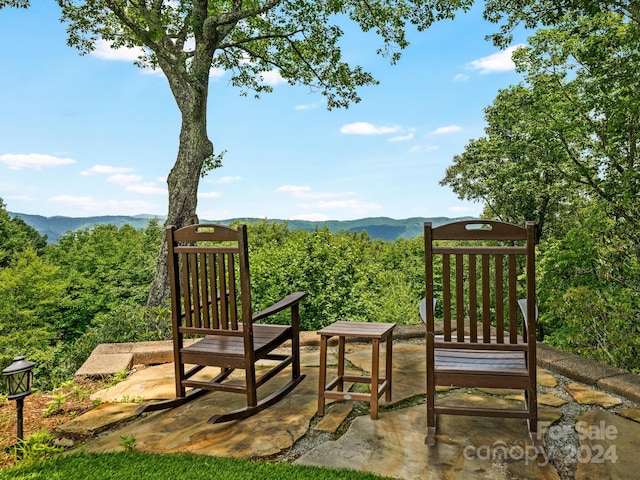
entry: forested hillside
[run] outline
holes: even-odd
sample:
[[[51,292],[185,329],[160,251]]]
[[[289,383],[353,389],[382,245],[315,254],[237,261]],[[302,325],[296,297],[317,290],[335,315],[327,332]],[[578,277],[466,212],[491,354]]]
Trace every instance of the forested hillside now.
[[[0,199],[0,368],[7,366],[15,355],[24,354],[38,365],[36,375],[38,388],[49,389],[70,378],[99,343],[170,339],[169,307],[147,308],[146,300],[161,242],[162,226],[154,219],[138,230],[130,225],[96,225],[62,235],[56,244],[47,244],[42,236],[18,217],[11,218]],[[398,323],[419,323],[418,304],[424,293],[424,249],[422,236],[391,241],[373,239],[367,233],[331,232],[328,227],[293,231],[284,223],[260,221],[248,226],[254,309],[259,310],[294,290],[309,292],[301,308],[301,328],[313,331],[339,319]],[[617,249],[611,249],[616,227],[595,211],[585,211],[578,225],[569,223],[563,237],[540,239],[537,267],[541,335],[545,342],[621,367],[637,371],[640,341],[638,315],[638,261],[620,242]]]
[[[459,217],[455,218],[441,217],[430,218],[416,217],[398,220],[386,217],[375,217],[344,221],[330,221],[318,222],[299,220],[289,220],[269,219],[275,223],[286,223],[291,230],[299,230],[312,231],[316,228],[327,227],[331,232],[344,231],[360,233],[365,230],[371,238],[391,241],[400,238],[411,238],[421,235],[424,221],[430,221],[435,226],[455,220],[472,218],[474,217]],[[18,217],[38,231],[42,235],[46,235],[48,243],[57,243],[59,238],[68,232],[100,225],[110,224],[119,227],[127,224],[137,228],[144,228],[151,219],[155,218],[164,223],[164,218],[148,215],[122,216],[68,217],[62,216],[44,217],[44,216],[10,212],[10,217]],[[241,221],[250,224],[265,220],[256,218],[235,218],[220,220],[200,220],[204,223],[216,223],[228,225]]]

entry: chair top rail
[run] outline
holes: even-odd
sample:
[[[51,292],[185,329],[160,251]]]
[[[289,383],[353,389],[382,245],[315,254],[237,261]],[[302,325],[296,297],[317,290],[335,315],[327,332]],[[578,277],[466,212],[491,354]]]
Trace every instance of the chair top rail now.
[[[434,254],[465,254],[488,255],[497,255],[501,254],[506,255],[510,255],[514,254],[519,255],[527,255],[527,248],[524,246],[468,246],[464,245],[462,246],[434,246],[432,250]]]
[[[450,223],[439,226],[432,229],[432,238],[435,240],[527,240],[527,229],[517,225],[489,220],[464,220]],[[425,226],[431,225],[431,222],[425,222]]]
[[[187,253],[196,254],[200,253],[225,254],[232,254],[239,253],[239,248],[234,246],[204,246],[184,245],[179,246],[174,246],[174,252],[179,253]]]
[[[214,224],[197,224],[183,227],[175,230],[175,226],[167,226],[166,230],[173,230],[173,236],[175,241],[180,242],[223,241],[238,241],[238,232],[246,227],[244,224],[239,225],[237,230],[233,228],[222,225]]]

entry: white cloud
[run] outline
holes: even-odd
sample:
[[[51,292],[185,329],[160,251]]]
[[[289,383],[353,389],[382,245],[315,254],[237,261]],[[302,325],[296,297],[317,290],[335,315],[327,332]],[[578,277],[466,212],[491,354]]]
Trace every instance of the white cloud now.
[[[198,195],[198,197],[203,198],[217,198],[221,196],[223,194],[220,192],[199,192]]]
[[[148,202],[140,201],[114,200],[100,201],[88,196],[78,197],[70,195],[59,195],[61,196],[50,197],[50,201],[62,203],[75,209],[80,210],[97,215],[104,215],[117,213],[127,215],[134,215],[142,213],[155,213],[159,211],[158,206]]]
[[[406,135],[399,136],[395,136],[388,139],[387,141],[392,142],[399,142],[413,140],[414,136],[413,132],[411,132]]]
[[[285,83],[286,81],[281,75],[278,70],[271,70],[266,72],[262,72],[260,75],[265,83],[269,85],[274,86],[281,83]]]
[[[76,163],[75,160],[68,158],[62,158],[54,156],[42,154],[4,154],[0,156],[0,163],[5,164],[9,169],[18,170],[29,168],[31,169],[40,170],[45,167],[54,167]]]
[[[291,193],[294,198],[315,199],[339,198],[341,197],[355,195],[355,192],[312,192],[311,187],[307,186],[302,186],[286,185],[277,188],[277,191],[282,192],[287,192]]]
[[[96,165],[87,170],[80,172],[80,175],[86,176],[96,174],[105,174],[109,175],[105,182],[118,185],[124,187],[126,191],[147,195],[166,195],[167,191],[166,185],[159,186],[154,182],[143,182],[143,177],[136,174],[127,174],[135,169],[128,167],[116,167],[105,165]],[[160,177],[158,181],[166,183],[166,178]]]
[[[95,48],[91,53],[91,55],[104,60],[111,61],[119,61],[134,62],[142,58],[146,57],[147,53],[142,47],[135,47],[131,48],[127,47],[123,47],[116,49],[112,48],[113,42],[102,39],[98,39],[95,44]],[[154,68],[149,64],[145,62],[145,66],[141,70],[143,74],[152,75],[164,76],[162,69],[158,67]],[[212,72],[211,76],[218,77],[222,75],[217,72]]]
[[[8,199],[20,201],[35,201],[38,199],[37,198],[30,195],[6,195],[4,199]]]
[[[138,183],[142,182],[142,177],[139,175],[133,175],[115,174],[117,175],[112,175],[107,178],[107,182],[122,185],[126,185]]]
[[[88,169],[83,171],[78,174],[85,176],[96,174],[110,174],[108,175],[126,173],[134,171],[134,169],[129,167],[116,167],[104,165],[96,165]]]
[[[155,75],[163,77],[165,76],[163,71],[159,67],[155,68],[155,69],[149,66],[145,66],[145,67],[141,69],[141,72],[146,75]]]
[[[316,104],[300,104],[295,107],[295,110],[308,110],[318,108],[318,105]]]
[[[50,198],[49,200],[58,202],[62,202],[71,205],[77,206],[90,204],[93,200],[92,198],[87,196],[83,197],[77,197],[69,195],[61,195],[55,196]]]
[[[455,125],[450,125],[448,126],[440,127],[430,133],[430,135],[440,135],[452,133],[462,130],[463,129],[459,126]]]
[[[127,185],[125,188],[126,191],[148,195],[164,195],[167,193],[167,189],[164,187],[160,187],[152,183],[143,183],[139,184],[135,184]]]
[[[439,149],[439,147],[438,146],[428,145],[418,145],[411,147],[407,152],[411,154],[415,153],[424,152],[435,151]]]
[[[524,46],[523,44],[519,44],[510,47],[505,50],[496,53],[470,62],[467,66],[473,70],[477,70],[482,74],[487,74],[497,72],[503,72],[516,69],[511,57],[515,50]]]
[[[209,74],[209,76],[218,79],[216,78],[220,78],[225,75],[226,71],[224,69],[218,68],[211,68]]]
[[[216,180],[211,180],[210,183],[217,184],[224,184],[231,183],[237,181],[239,181],[243,178],[239,176],[224,176]]]
[[[145,51],[141,47],[131,48],[127,48],[125,47],[117,49],[113,49],[112,46],[113,42],[100,39],[95,42],[95,48],[91,53],[92,55],[102,59],[114,61],[135,61],[141,56],[145,55]]]
[[[317,202],[300,204],[299,207],[307,209],[315,209],[344,210],[357,214],[365,214],[372,211],[380,209],[381,205],[371,202],[365,202],[355,199],[350,199],[346,200],[336,200],[328,201],[322,200]]]
[[[449,206],[448,211],[458,214],[470,214],[470,213],[475,211],[475,209],[469,206]]]
[[[309,191],[312,189],[308,186],[283,185],[285,186],[278,187],[276,191],[285,192],[290,192],[294,194],[294,195]]]
[[[294,198],[306,200],[298,205],[298,207],[307,210],[340,210],[347,211],[352,214],[366,214],[372,211],[380,209],[382,207],[376,203],[366,202],[353,198],[347,199],[341,197],[355,196],[355,192],[312,192],[310,186],[305,186],[286,185],[278,188],[277,191],[291,193]],[[322,220],[327,220],[329,217],[321,213],[296,215],[295,219]]]
[[[302,220],[316,222],[321,222],[330,220],[330,217],[328,215],[320,213],[310,213],[306,214],[293,215],[290,219],[293,220]]]
[[[454,81],[465,81],[469,79],[469,76],[465,74],[456,74],[454,77]]]
[[[365,135],[376,135],[396,133],[402,129],[398,126],[377,126],[367,122],[354,122],[356,123],[347,124],[341,127],[340,132],[344,134]]]

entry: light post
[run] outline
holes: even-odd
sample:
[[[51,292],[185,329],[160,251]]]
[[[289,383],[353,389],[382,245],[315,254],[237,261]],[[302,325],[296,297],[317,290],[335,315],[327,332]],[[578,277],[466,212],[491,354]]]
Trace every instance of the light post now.
[[[6,379],[9,400],[16,400],[17,412],[17,437],[19,441],[23,441],[23,406],[24,398],[31,394],[31,390],[33,375],[32,371],[36,364],[26,360],[24,356],[17,356],[12,364],[5,368],[2,372]]]

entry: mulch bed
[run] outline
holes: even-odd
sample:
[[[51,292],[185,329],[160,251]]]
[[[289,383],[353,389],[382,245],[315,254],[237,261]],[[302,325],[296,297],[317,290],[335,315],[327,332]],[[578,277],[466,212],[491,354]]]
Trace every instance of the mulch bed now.
[[[57,389],[53,392],[37,393],[28,396],[24,399],[23,416],[23,432],[25,440],[32,434],[41,430],[45,430],[55,435],[57,428],[64,423],[94,407],[94,403],[90,398],[91,394],[105,387],[105,381],[88,380],[76,381],[71,385]],[[17,418],[16,401],[0,401],[0,468],[4,468],[14,464],[13,447],[17,440]]]

